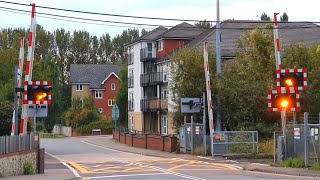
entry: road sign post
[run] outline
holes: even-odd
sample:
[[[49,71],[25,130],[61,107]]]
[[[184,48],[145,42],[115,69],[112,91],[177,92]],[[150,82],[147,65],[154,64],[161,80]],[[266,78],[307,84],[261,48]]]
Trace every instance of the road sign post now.
[[[112,119],[114,120],[115,124],[115,132],[116,130],[116,122],[118,121],[119,117],[119,109],[117,105],[115,104],[112,109]]]

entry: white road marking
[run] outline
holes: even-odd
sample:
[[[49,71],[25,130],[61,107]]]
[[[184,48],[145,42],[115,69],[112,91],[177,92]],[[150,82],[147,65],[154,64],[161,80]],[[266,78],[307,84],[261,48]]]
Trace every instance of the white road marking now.
[[[111,151],[124,153],[125,152],[121,151],[109,148],[99,145],[98,145],[94,143],[92,143],[84,140],[82,141],[81,142],[89,145],[98,147],[104,149],[110,150]]]
[[[64,161],[60,158],[50,153],[46,152],[45,153],[57,159],[64,165],[69,169],[71,170],[74,175],[78,178],[82,178],[81,177],[77,171],[66,163],[61,161]]]
[[[215,160],[215,159],[201,156],[196,156],[199,158],[211,160]]]
[[[151,174],[135,174],[121,175],[117,175],[105,176],[101,176],[89,177],[83,178],[83,180],[96,179],[109,178],[122,177],[126,177],[141,176],[147,176],[160,175],[164,175],[169,173],[153,173]]]
[[[81,177],[77,171],[66,163],[65,162],[61,162],[61,163],[71,170],[73,173],[77,178],[81,178]]]

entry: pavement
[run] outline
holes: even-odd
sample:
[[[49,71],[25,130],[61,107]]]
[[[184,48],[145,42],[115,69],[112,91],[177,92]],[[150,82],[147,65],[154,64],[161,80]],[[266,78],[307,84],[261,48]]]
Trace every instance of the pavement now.
[[[312,177],[316,177],[320,179],[320,171],[312,171],[307,169],[299,168],[287,168],[271,166],[269,164],[242,162],[234,160],[229,160],[223,157],[217,156],[212,157],[210,156],[199,156],[187,154],[183,154],[171,153],[154,150],[139,148],[126,145],[112,139],[112,136],[93,136],[86,138],[85,142],[93,145],[120,151],[125,152],[144,155],[157,157],[174,158],[182,158],[191,160],[191,159],[208,162],[215,162],[226,163],[244,170],[251,171],[256,171],[266,173],[281,174],[286,175],[299,176]],[[45,174],[32,175],[24,176],[18,176],[3,178],[6,179],[16,179],[31,180],[50,179],[54,180],[63,179],[78,179],[71,170],[56,159],[50,155],[46,154],[46,163]]]

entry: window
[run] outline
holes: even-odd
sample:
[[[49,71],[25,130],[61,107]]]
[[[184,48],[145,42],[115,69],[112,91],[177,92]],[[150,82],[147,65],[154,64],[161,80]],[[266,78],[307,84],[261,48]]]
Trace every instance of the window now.
[[[128,82],[128,86],[129,88],[133,88],[134,84],[134,77],[133,73],[134,73],[133,69],[129,69]]]
[[[128,106],[128,110],[130,111],[134,111],[134,105],[133,92],[129,92]]]
[[[134,123],[135,125],[134,120],[134,116],[130,115],[130,129],[134,130]]]
[[[162,51],[163,49],[163,41],[161,40],[157,42],[158,46],[158,51]]]
[[[113,106],[114,102],[114,100],[113,99],[109,99],[108,102],[108,106]]]
[[[76,91],[82,91],[83,89],[83,85],[81,84],[77,84],[76,87]]]
[[[161,115],[161,125],[162,123],[161,133],[165,135],[166,134],[168,134],[168,123],[167,116],[163,115],[162,117]]]
[[[163,90],[161,93],[161,99],[168,99],[168,91],[167,90]]]
[[[103,112],[103,108],[98,108],[99,113],[102,113]]]
[[[167,79],[168,71],[167,67],[165,64],[163,67],[163,81],[166,82],[167,82],[167,81],[168,77]]]
[[[101,90],[97,90],[96,92],[95,90],[95,98],[98,99],[102,99],[102,91]]]
[[[111,85],[111,90],[116,90],[116,85],[117,84],[113,83]]]

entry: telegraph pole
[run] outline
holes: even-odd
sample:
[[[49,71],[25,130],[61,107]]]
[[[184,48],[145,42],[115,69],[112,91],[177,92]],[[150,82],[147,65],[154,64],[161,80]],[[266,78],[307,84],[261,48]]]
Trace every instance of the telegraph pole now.
[[[217,82],[219,86],[221,80],[221,78],[220,80],[221,72],[221,44],[220,46],[221,40],[220,23],[220,5],[219,0],[217,0],[217,4],[216,2],[217,8],[217,14],[216,31],[216,56],[217,74]],[[221,104],[219,94],[218,92],[217,97],[217,111],[216,126],[216,131],[220,131],[222,130],[221,125]]]

